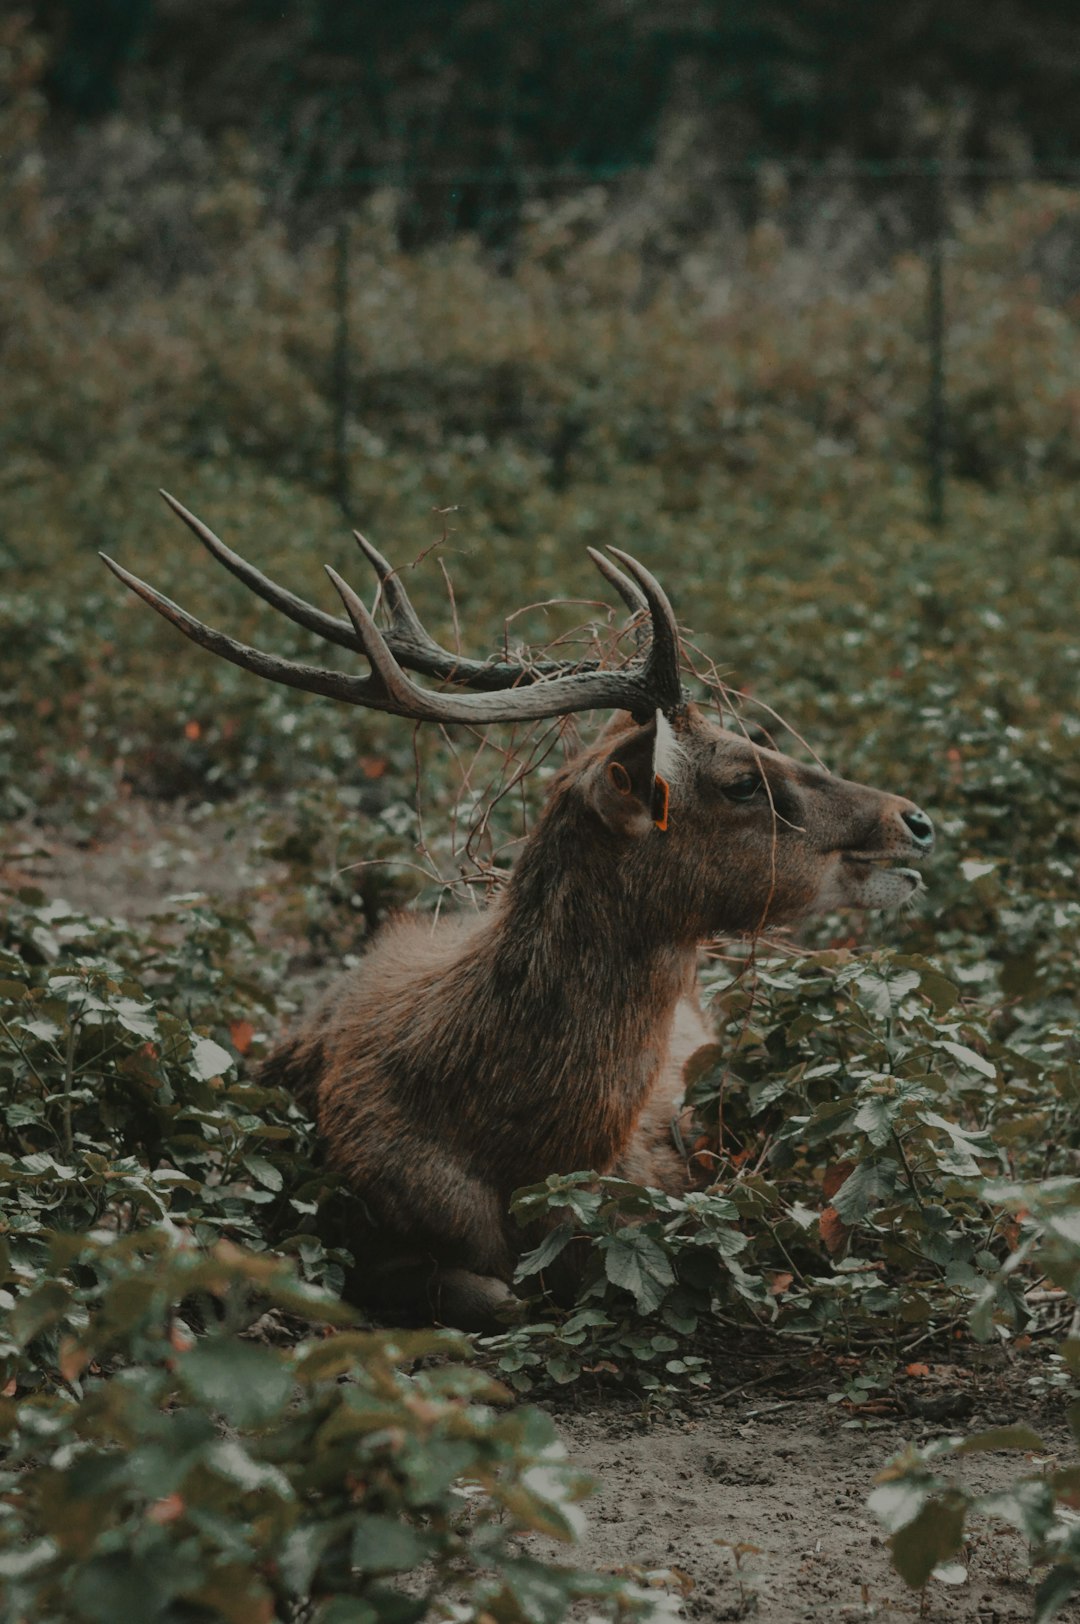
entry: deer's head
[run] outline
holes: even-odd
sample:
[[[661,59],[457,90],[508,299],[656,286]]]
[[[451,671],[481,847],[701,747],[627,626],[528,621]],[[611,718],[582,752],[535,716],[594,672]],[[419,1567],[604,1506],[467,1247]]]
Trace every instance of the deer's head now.
[[[907,799],[832,776],[711,721],[685,699],[681,681],[678,631],[670,603],[651,573],[626,554],[609,548],[621,567],[589,548],[591,558],[637,618],[639,650],[629,663],[614,669],[595,662],[472,660],[443,649],[426,633],[394,569],[361,535],[356,539],[378,575],[389,628],[382,632],[362,600],[328,567],[349,619],[332,617],[263,576],[170,497],[165,498],[217,560],[270,604],[324,639],[361,653],[371,665],[367,677],[341,674],[263,654],[205,625],[106,557],[112,572],[188,637],[227,660],[270,680],[416,720],[481,724],[555,717],[592,709],[616,710],[618,718],[555,780],[544,821],[568,818],[603,847],[639,897],[651,897],[687,940],[787,923],[833,908],[885,908],[900,905],[922,887],[915,865],[933,846],[930,817]],[[408,670],[454,685],[447,691],[430,690],[411,680]]]
[[[654,903],[670,916],[685,920],[688,939],[794,923],[810,914],[844,908],[877,909],[899,906],[923,888],[916,866],[934,846],[931,819],[910,800],[834,776],[711,721],[690,704],[668,725],[662,714],[643,725],[623,715],[561,774],[551,797],[551,816],[576,802],[619,849],[619,858],[639,894],[657,893]]]

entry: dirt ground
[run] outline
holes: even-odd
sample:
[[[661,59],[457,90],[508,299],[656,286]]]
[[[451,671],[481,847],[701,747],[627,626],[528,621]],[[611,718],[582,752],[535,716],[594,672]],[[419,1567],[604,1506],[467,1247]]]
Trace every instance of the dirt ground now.
[[[777,1624],[815,1620],[926,1619],[938,1624],[1005,1624],[1033,1618],[1033,1588],[1022,1538],[1002,1523],[976,1529],[966,1554],[967,1579],[954,1587],[932,1581],[923,1599],[908,1590],[889,1565],[887,1545],[864,1502],[882,1465],[907,1442],[1023,1420],[1038,1426],[1030,1396],[993,1349],[982,1370],[929,1364],[925,1380],[912,1382],[903,1417],[858,1414],[827,1398],[842,1378],[825,1369],[808,1384],[791,1366],[763,1382],[747,1364],[745,1344],[729,1382],[717,1370],[713,1395],[700,1398],[686,1414],[657,1419],[578,1394],[554,1414],[573,1461],[595,1479],[584,1543],[572,1556],[584,1566],[674,1570],[685,1592],[681,1610],[687,1619],[724,1621],[755,1617]],[[216,903],[235,902],[259,929],[271,930],[284,874],[253,853],[251,839],[224,810],[184,815],[135,802],[118,809],[109,839],[79,848],[59,834],[26,826],[7,840],[10,869],[46,893],[92,912],[133,919],[146,917],[171,895],[205,889]],[[963,1480],[980,1491],[1002,1485],[1018,1472],[1017,1456],[1000,1454],[965,1459]],[[1042,1428],[1049,1450],[1073,1453],[1060,1426]],[[1080,1604],[1058,1616],[1080,1620]]]
[[[676,1569],[685,1579],[684,1617],[711,1622],[755,1618],[779,1624],[818,1620],[925,1619],[937,1624],[1008,1624],[1033,1618],[1033,1590],[1023,1538],[1000,1522],[977,1527],[964,1558],[968,1579],[956,1587],[932,1581],[922,1599],[892,1571],[885,1538],[864,1502],[882,1465],[908,1441],[924,1441],[948,1429],[871,1421],[871,1430],[844,1428],[850,1416],[827,1400],[787,1401],[772,1394],[756,1401],[737,1396],[726,1404],[706,1404],[690,1419],[642,1422],[601,1413],[558,1416],[558,1425],[574,1460],[595,1479],[596,1491],[587,1505],[588,1533],[576,1557],[586,1566],[605,1568],[630,1563],[647,1570]],[[997,1454],[964,1461],[964,1483],[981,1491],[1003,1486],[1019,1469],[1016,1455]],[[1046,1442],[1070,1456],[1068,1441],[1060,1429],[1044,1428]],[[972,1414],[963,1427],[991,1421],[990,1415]],[[1063,1619],[1080,1619],[1080,1605],[1059,1615]]]

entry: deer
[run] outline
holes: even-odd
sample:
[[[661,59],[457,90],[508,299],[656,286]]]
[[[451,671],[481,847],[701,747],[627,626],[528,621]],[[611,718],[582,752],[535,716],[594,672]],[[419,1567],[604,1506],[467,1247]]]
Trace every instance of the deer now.
[[[672,1047],[681,1012],[693,1007],[701,944],[799,924],[821,912],[898,908],[924,887],[919,866],[934,846],[934,824],[913,801],[799,760],[705,714],[683,688],[681,635],[670,602],[653,574],[625,551],[587,549],[592,562],[634,616],[638,645],[624,661],[471,658],[443,648],[427,633],[395,569],[366,538],[353,534],[376,575],[384,627],[340,575],[325,565],[346,617],[331,615],[262,574],[164,491],[165,499],[217,562],[290,621],[365,659],[366,676],[325,669],[262,652],[206,625],[103,553],[114,575],[195,644],[263,679],[417,722],[484,725],[612,712],[599,734],[559,769],[505,883],[486,907],[438,919],[403,912],[380,927],[362,959],[263,1061],[262,1080],[288,1089],[312,1110],[329,1162],[360,1197],[368,1217],[365,1298],[383,1314],[488,1330],[514,1312],[514,1269],[528,1239],[509,1215],[512,1192],[576,1170],[613,1174],[680,1195],[694,1182],[671,1126],[680,1108]]]

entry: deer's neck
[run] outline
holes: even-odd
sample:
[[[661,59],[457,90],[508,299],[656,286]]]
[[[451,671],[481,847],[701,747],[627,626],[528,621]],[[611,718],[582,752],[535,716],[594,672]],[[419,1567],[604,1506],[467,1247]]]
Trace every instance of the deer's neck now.
[[[614,846],[597,845],[595,834],[568,820],[539,829],[524,850],[503,898],[491,914],[474,965],[484,985],[485,1018],[498,1023],[512,1080],[505,1089],[518,1114],[524,1163],[512,1172],[518,1182],[580,1167],[607,1168],[622,1152],[666,1057],[674,1012],[694,981],[695,944],[673,940],[660,908]]]

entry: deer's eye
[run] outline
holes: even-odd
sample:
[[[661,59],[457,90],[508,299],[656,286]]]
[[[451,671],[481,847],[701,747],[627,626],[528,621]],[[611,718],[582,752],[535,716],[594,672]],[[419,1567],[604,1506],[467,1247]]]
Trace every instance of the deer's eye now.
[[[730,783],[723,786],[723,792],[726,797],[737,802],[745,802],[751,800],[762,787],[762,780],[758,773],[754,772],[742,775]]]

